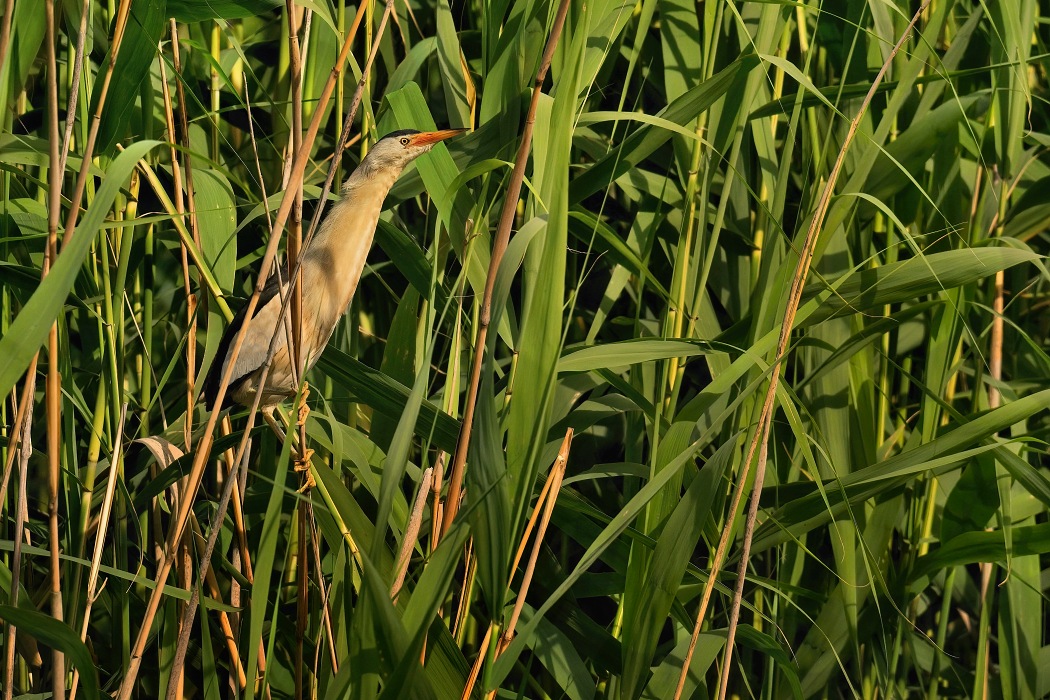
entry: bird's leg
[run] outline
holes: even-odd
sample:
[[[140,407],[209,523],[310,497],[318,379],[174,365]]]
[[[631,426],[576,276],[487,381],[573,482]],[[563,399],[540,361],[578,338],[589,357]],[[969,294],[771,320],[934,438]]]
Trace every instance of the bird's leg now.
[[[304,483],[298,491],[302,492],[312,488],[316,485],[309,469],[312,456],[314,451],[304,446],[297,453],[294,464],[295,471],[305,474]],[[282,424],[275,415],[277,405],[268,405],[260,409],[264,419],[283,445],[289,439]],[[304,387],[298,410],[296,425],[300,428],[301,433],[309,413],[309,408],[305,401],[309,393],[308,385]],[[293,432],[292,437],[293,444],[297,435]]]
[[[276,405],[271,404],[263,407],[260,410],[266,423],[267,423],[276,435],[281,443],[284,444],[286,440],[286,435],[283,428],[275,417],[274,413],[276,409]]]
[[[311,459],[314,451],[306,446],[305,439],[301,439],[300,449],[295,462],[295,470],[303,475],[303,482],[299,491],[304,492],[313,488],[316,484],[310,471]],[[305,426],[310,411],[307,401],[310,392],[308,383],[304,382],[297,412],[297,422],[298,432],[301,438],[305,438]]]

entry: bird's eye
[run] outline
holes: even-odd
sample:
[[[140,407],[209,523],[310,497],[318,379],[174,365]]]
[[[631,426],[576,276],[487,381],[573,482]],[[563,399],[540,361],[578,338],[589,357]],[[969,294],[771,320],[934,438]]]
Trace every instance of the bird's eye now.
[[[399,142],[404,146],[408,146],[410,142],[410,138],[406,137],[402,137]]]

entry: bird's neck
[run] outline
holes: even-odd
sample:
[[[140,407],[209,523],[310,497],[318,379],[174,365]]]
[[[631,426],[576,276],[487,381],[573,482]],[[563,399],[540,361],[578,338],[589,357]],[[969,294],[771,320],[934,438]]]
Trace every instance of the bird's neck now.
[[[345,182],[342,188],[342,197],[332,208],[331,212],[318,232],[317,244],[323,246],[336,246],[343,249],[350,248],[366,252],[370,246],[378,220],[386,197],[400,173],[391,169],[383,171],[373,171],[363,162]]]
[[[356,289],[362,273],[386,196],[400,173],[392,170],[367,172],[359,166],[342,187],[342,199],[333,205],[306,253],[308,261],[304,288],[313,288],[317,310],[311,309],[322,317],[328,330],[345,310]]]
[[[372,168],[367,157],[354,171],[344,183],[342,189],[342,201],[353,200],[359,206],[365,202],[377,205],[381,211],[383,201],[401,173],[401,167]]]

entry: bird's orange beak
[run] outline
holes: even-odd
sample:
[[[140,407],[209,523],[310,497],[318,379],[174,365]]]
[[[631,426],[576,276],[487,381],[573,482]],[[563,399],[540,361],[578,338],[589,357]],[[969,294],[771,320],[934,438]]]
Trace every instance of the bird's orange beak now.
[[[412,146],[421,146],[434,144],[456,136],[466,131],[466,129],[448,129],[429,132],[423,132],[413,136],[412,141]]]

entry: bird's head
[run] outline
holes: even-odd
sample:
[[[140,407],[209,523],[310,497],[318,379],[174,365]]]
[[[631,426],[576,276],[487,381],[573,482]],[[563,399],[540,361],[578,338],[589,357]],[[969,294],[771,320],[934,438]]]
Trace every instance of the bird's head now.
[[[424,132],[409,129],[396,131],[385,136],[375,143],[362,165],[375,172],[392,170],[398,173],[411,161],[432,149],[435,144],[464,132],[464,129],[452,129]]]

